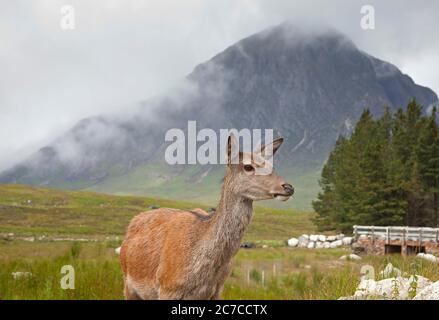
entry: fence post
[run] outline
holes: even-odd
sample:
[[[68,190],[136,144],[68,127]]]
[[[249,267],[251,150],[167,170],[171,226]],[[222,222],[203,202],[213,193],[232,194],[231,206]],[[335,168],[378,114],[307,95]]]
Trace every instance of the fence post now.
[[[371,227],[372,240],[372,244],[376,243],[375,242],[374,239],[375,241],[374,232],[374,226]]]
[[[388,227],[386,227],[386,234],[387,232],[386,237],[386,244],[389,244],[390,242],[390,228]]]
[[[355,241],[358,241],[358,232],[357,225],[354,225],[354,235]]]

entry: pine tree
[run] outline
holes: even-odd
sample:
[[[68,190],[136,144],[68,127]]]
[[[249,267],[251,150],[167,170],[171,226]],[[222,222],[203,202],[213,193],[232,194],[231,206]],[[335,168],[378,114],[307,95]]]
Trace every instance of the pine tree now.
[[[436,108],[428,119],[423,116],[421,107],[413,99],[408,105],[406,111],[399,109],[393,116],[387,107],[381,119],[374,120],[370,112],[366,109],[361,116],[351,136],[339,138],[323,169],[320,184],[322,191],[313,205],[317,215],[315,222],[319,228],[324,230],[335,229],[349,232],[354,224],[389,225],[414,225],[425,226],[438,224],[439,178],[439,130],[436,120]]]
[[[343,208],[339,194],[335,189],[337,182],[337,166],[341,161],[341,156],[346,145],[346,138],[340,137],[337,141],[334,149],[331,153],[322,170],[321,180],[319,182],[322,192],[318,195],[317,200],[313,202],[313,206],[318,214],[314,221],[320,230],[328,230],[339,229],[343,219],[346,216],[343,212]]]
[[[433,225],[438,226],[439,222],[438,211],[439,177],[439,129],[436,120],[436,108],[433,108],[431,116],[428,119],[420,134],[419,143],[417,150],[417,162],[421,186],[425,192],[432,196],[431,209],[430,220]]]

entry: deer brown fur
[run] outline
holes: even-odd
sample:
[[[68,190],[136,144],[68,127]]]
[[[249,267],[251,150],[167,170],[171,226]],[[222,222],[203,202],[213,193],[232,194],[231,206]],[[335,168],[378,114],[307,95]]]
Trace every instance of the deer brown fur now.
[[[239,159],[236,164],[232,164],[232,149],[237,143],[234,137],[230,136],[228,140],[228,153],[229,159],[222,189],[220,201],[215,213],[210,215],[201,209],[195,209],[191,211],[164,208],[142,213],[133,218],[129,225],[126,236],[121,248],[120,257],[124,278],[125,287],[124,292],[126,299],[218,299],[224,283],[230,271],[231,260],[238,250],[245,231],[251,220],[253,201],[276,198],[285,201],[293,194],[294,189],[281,178],[272,172],[266,175],[255,175],[255,168],[267,164],[263,146],[258,153],[247,154],[239,153]],[[273,155],[283,141],[281,137],[273,142]]]

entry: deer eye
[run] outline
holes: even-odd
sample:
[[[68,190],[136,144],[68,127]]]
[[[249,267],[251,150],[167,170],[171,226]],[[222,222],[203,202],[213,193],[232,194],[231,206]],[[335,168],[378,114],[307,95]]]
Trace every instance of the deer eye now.
[[[254,170],[253,166],[249,165],[244,165],[244,170],[248,172],[250,172]]]

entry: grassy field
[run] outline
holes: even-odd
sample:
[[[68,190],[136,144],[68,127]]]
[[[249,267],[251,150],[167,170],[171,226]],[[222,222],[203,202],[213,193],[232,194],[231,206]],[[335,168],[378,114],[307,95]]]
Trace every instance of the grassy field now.
[[[129,196],[118,196],[89,192],[56,190],[19,185],[0,185],[0,233],[13,233],[23,235],[57,235],[101,238],[109,236],[123,236],[126,228],[131,218],[141,212],[148,211],[150,206],[155,206],[186,209],[216,207],[215,203],[208,205],[200,205],[188,202]],[[284,240],[315,229],[310,219],[310,213],[287,210],[267,208],[256,206],[254,218],[246,235],[245,241],[270,240]]]
[[[149,198],[112,196],[87,192],[73,192],[14,185],[0,185],[0,233],[4,234],[0,239],[0,299],[122,299],[122,276],[118,259],[113,250],[120,245],[126,227],[131,217],[153,205],[181,208],[192,208],[198,206],[190,203]],[[439,271],[436,265],[410,257],[393,256],[377,257],[366,257],[360,261],[341,261],[338,257],[349,252],[348,248],[313,250],[284,247],[284,241],[290,237],[315,232],[310,213],[258,207],[244,241],[256,242],[259,247],[251,249],[241,249],[235,258],[232,272],[227,281],[222,295],[223,299],[332,299],[353,294],[359,281],[361,265],[371,264],[378,273],[390,262],[408,274],[420,274],[432,280],[439,280]],[[75,272],[75,290],[62,290],[60,284],[62,276],[60,272],[63,265],[73,265]],[[12,272],[31,272],[32,276],[15,279],[11,276]],[[52,241],[57,237],[77,238],[78,241]],[[34,241],[19,240],[21,236],[36,237]],[[93,240],[79,243],[79,238]]]

